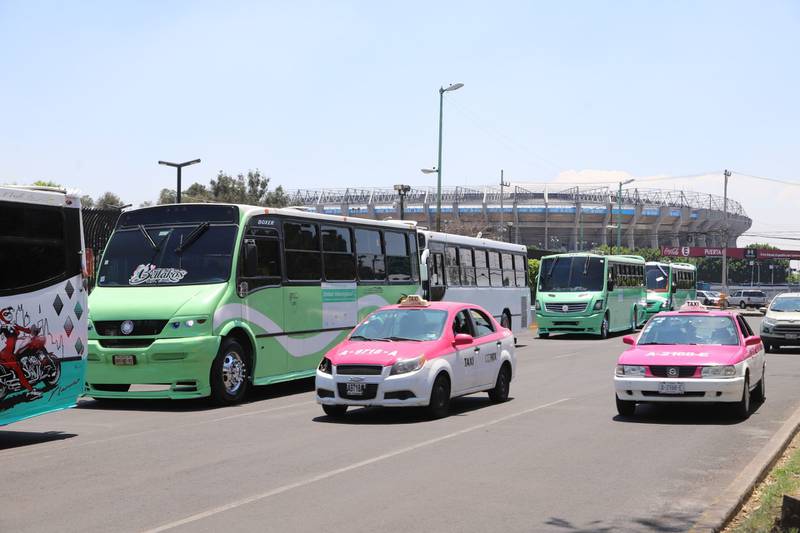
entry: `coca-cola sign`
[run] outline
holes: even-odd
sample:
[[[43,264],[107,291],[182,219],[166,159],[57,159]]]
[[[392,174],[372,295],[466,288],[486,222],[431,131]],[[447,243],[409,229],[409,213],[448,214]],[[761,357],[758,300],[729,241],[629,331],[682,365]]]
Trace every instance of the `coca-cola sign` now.
[[[740,248],[727,248],[727,256],[732,259],[757,259],[761,260],[776,259],[800,259],[800,250],[783,250]],[[673,246],[661,246],[661,255],[665,257],[722,257],[725,249],[720,247],[695,247]]]

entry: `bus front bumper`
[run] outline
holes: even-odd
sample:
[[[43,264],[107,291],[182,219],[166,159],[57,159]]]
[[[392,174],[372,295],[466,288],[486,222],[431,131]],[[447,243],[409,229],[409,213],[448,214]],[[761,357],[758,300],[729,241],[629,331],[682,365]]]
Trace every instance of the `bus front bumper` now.
[[[540,312],[536,312],[536,321],[539,333],[581,333],[600,334],[601,325],[605,311],[601,310],[594,313],[587,315],[578,316],[566,314],[562,315],[548,313],[544,314]]]
[[[210,368],[219,348],[220,338],[215,335],[170,339],[157,339],[147,347],[135,348],[103,347],[97,339],[88,340],[87,396],[98,398],[185,399],[210,396]],[[135,364],[114,364],[114,356],[129,356],[135,356]],[[130,385],[129,391],[119,390],[121,385]]]

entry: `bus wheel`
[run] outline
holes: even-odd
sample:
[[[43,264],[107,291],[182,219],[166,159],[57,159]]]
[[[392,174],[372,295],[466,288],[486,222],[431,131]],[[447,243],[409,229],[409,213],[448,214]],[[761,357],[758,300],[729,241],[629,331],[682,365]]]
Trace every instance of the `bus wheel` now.
[[[503,328],[511,330],[511,318],[508,312],[509,311],[504,310],[501,316],[500,324]]]
[[[609,315],[605,314],[601,323],[600,332],[600,336],[603,340],[604,339],[608,338],[609,330]]]
[[[538,335],[538,337],[542,339],[546,339],[550,337],[549,336],[550,334],[546,332],[539,332]]]
[[[638,308],[635,306],[633,310],[633,314],[631,320],[630,330],[632,333],[637,331],[636,330],[638,325]]]
[[[242,401],[248,388],[248,356],[243,347],[234,338],[228,338],[223,341],[217,356],[212,364],[210,379],[211,383],[211,397],[213,402],[219,405],[231,405]]]

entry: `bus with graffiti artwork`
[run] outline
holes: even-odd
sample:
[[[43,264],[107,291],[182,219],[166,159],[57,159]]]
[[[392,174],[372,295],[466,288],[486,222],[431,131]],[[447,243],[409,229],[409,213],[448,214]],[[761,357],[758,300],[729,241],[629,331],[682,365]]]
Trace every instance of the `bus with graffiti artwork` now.
[[[371,311],[420,291],[420,266],[415,222],[379,221],[301,211],[226,204],[178,204],[123,211],[100,261],[97,284],[90,298],[88,395],[97,398],[185,398],[208,397],[222,405],[240,402],[250,385],[263,385],[313,376],[323,356]]]
[[[80,204],[80,198],[52,188],[0,186],[0,341],[0,426],[45,413],[73,406],[84,390],[87,338],[87,297],[84,279],[86,274]]]

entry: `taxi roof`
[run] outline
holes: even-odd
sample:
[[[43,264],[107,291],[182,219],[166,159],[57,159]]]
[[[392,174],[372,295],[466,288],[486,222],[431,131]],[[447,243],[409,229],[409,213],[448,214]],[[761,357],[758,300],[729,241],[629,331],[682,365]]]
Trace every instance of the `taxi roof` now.
[[[408,305],[394,304],[381,307],[380,309],[423,309],[446,310],[446,311],[457,310],[465,306],[469,306],[479,308],[482,306],[460,302],[444,301],[429,301],[424,305]]]
[[[679,310],[663,312],[658,313],[659,316],[679,316],[688,315],[711,316],[721,316],[734,317],[738,314],[736,311],[715,309],[707,309],[701,310]]]

